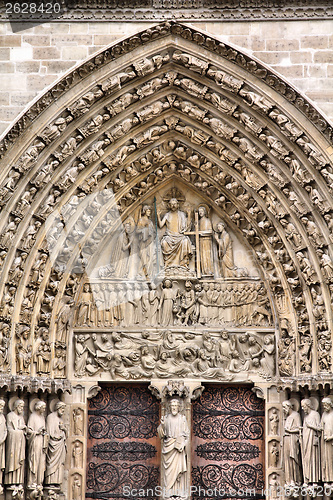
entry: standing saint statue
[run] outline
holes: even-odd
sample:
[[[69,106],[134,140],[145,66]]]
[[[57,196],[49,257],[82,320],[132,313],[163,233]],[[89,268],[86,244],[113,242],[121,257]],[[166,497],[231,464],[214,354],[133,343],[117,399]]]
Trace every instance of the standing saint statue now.
[[[181,266],[188,268],[189,262],[192,257],[192,250],[190,238],[184,234],[189,228],[190,224],[189,220],[190,214],[186,214],[182,211],[179,210],[179,201],[175,198],[171,198],[169,202],[169,210],[161,220],[159,211],[157,214],[158,221],[160,229],[166,224],[166,231],[161,240],[161,246],[164,259],[164,263],[166,267]]]
[[[212,241],[212,235],[213,233],[211,220],[208,218],[207,209],[205,206],[199,206],[198,211],[199,221],[198,219],[199,238],[200,260],[201,276],[213,276],[214,274],[213,254]]]
[[[7,434],[7,429],[5,415],[4,417],[3,413],[5,406],[5,401],[2,399],[0,399],[0,494],[2,493],[3,489],[3,471],[4,473],[6,463],[5,458],[5,445]]]
[[[321,448],[322,454],[322,481],[326,484],[333,483],[333,402],[331,398],[326,397],[322,399],[323,414],[321,419],[322,435],[322,444]]]
[[[25,451],[26,440],[25,435],[26,427],[23,416],[24,405],[24,401],[18,398],[13,405],[13,410],[7,416],[7,430],[8,432],[6,444],[6,457],[5,478],[4,483],[8,485],[18,485],[24,483],[24,473]]]
[[[28,453],[28,478],[27,483],[29,487],[33,484],[42,485],[44,480],[44,475],[46,463],[46,455],[48,444],[48,436],[46,430],[46,426],[44,414],[46,410],[46,404],[42,401],[37,401],[34,406],[34,410],[31,414],[28,420],[27,427]]]
[[[66,455],[66,448],[67,430],[61,417],[63,416],[66,406],[64,402],[58,402],[55,406],[55,411],[48,415],[46,423],[46,429],[49,436],[49,443],[46,460],[45,484],[50,485],[61,485],[63,480],[64,467]]]
[[[285,418],[283,444],[283,461],[285,469],[285,481],[286,485],[291,486],[301,484],[301,462],[299,444],[299,434],[301,426],[301,421],[299,413],[293,409],[292,401],[284,401],[282,405]]]
[[[318,483],[320,480],[321,471],[320,462],[320,415],[313,407],[312,401],[309,399],[305,399],[300,402],[305,415],[303,422],[302,437],[302,453],[303,473],[304,483],[309,484]]]
[[[224,223],[221,221],[216,224],[214,231],[214,239],[216,243],[217,248],[218,266],[218,272],[221,277],[226,278],[235,276],[235,269],[232,244],[232,241],[229,234],[226,229]]]
[[[175,497],[180,498],[187,498],[188,494],[187,475],[187,455],[186,448],[188,441],[190,432],[185,416],[180,414],[180,402],[177,398],[170,401],[170,413],[165,417],[161,417],[161,423],[158,428],[158,433],[163,442],[162,449],[162,485],[165,498]]]
[[[138,221],[136,229],[139,239],[139,251],[142,269],[146,278],[148,279],[152,279],[154,274],[154,267],[156,260],[155,243],[154,238],[155,232],[153,223],[151,219],[152,213],[152,208],[148,205],[144,205],[141,212],[142,214]]]

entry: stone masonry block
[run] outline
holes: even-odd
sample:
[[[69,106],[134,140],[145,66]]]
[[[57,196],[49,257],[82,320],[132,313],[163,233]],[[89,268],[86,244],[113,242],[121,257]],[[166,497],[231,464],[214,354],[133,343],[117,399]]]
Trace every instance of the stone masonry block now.
[[[18,92],[14,92],[12,93],[10,98],[10,102],[12,106],[19,106],[23,107],[35,97],[36,93],[37,92],[25,92],[22,91]]]
[[[41,65],[40,61],[22,61],[24,62],[20,62],[16,63],[16,70],[17,72],[26,73],[37,73],[40,71],[40,67]]]
[[[120,37],[116,35],[111,34],[109,35],[94,35],[94,39],[93,41],[94,45],[100,45],[105,46],[110,44],[111,43],[112,43]]]
[[[26,80],[27,76],[22,74],[17,74],[14,78],[7,75],[0,74],[0,89],[6,89],[6,91],[20,91],[25,88],[26,88]]]
[[[304,66],[302,65],[293,65],[289,66],[273,66],[273,68],[286,78],[299,78],[304,76]]]
[[[333,63],[333,51],[318,51],[314,53],[314,63]]]
[[[48,35],[35,35],[32,34],[28,35],[23,35],[23,43],[27,43],[33,46],[49,46],[50,44],[50,36]]]
[[[296,64],[307,63],[309,64],[312,63],[313,55],[311,51],[297,51],[295,52],[291,52],[290,55],[290,60],[292,64]]]
[[[58,48],[54,47],[38,47],[33,49],[33,58],[36,59],[46,60],[49,59],[59,59],[60,57],[60,51]]]
[[[328,35],[319,35],[317,36],[302,36],[301,39],[301,48],[324,49],[327,49],[328,47],[329,38]]]
[[[15,64],[11,62],[1,62],[0,65],[0,74],[9,73],[14,73],[15,71]]]
[[[64,60],[71,60],[78,61],[83,59],[87,57],[88,53],[87,47],[83,46],[73,46],[69,47],[63,47],[61,53],[61,58]]]
[[[64,45],[72,46],[73,45],[91,45],[93,40],[92,39],[93,35],[87,35],[66,34],[62,35],[56,35],[51,37],[51,45],[59,47],[59,46]]]
[[[22,38],[21,35],[1,35],[0,38],[0,47],[20,47],[21,45]]]
[[[327,77],[327,65],[323,64],[318,64],[320,65],[309,65],[307,68],[307,75],[311,77],[316,77],[323,78]]]
[[[62,73],[68,70],[75,65],[75,61],[63,61],[59,60],[57,61],[43,61],[43,65],[45,65],[47,74],[53,74]]]
[[[33,74],[27,76],[27,82],[26,89],[29,91],[34,91],[38,92],[45,89],[45,87],[46,87],[51,84],[56,80],[58,75],[43,75]]]
[[[10,96],[9,92],[0,92],[0,105],[3,106],[8,106],[10,103]]]
[[[295,39],[280,39],[276,40],[266,40],[266,50],[269,51],[294,51],[299,49],[299,41]]]
[[[10,49],[8,48],[0,48],[0,60],[9,60],[10,58]]]
[[[284,52],[280,52],[276,51],[278,52],[256,52],[256,57],[261,60],[265,63],[274,65],[279,64],[284,60],[288,59],[290,57],[290,53],[288,52],[282,51]]]

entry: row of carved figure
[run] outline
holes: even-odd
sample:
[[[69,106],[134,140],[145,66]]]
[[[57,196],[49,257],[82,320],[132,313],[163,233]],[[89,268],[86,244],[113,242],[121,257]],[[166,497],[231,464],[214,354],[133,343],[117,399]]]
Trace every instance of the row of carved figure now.
[[[121,326],[128,327],[139,325],[155,326],[159,324],[164,326],[177,325],[201,324],[216,325],[220,324],[239,325],[268,325],[271,321],[270,307],[266,292],[261,283],[231,283],[226,285],[216,282],[192,283],[189,279],[184,283],[184,291],[174,285],[171,279],[165,279],[161,288],[150,282],[149,289],[146,283],[134,282],[123,282],[119,283],[111,282],[90,285],[85,283],[77,309],[76,326]]]
[[[260,335],[254,331],[241,334],[231,334],[225,330],[219,334],[207,332],[200,334],[174,332],[167,330],[161,332],[147,331],[137,334],[126,334],[116,331],[110,334],[76,334],[75,339],[74,370],[77,377],[93,376],[102,372],[109,372],[113,379],[145,379],[154,377],[163,378],[185,377],[192,376],[205,379],[231,380],[238,374],[242,374],[246,379],[249,372],[255,373],[263,378],[269,379],[275,376],[276,370],[275,358],[276,354],[274,336],[270,334]]]
[[[326,483],[333,483],[333,400],[329,397],[322,398],[322,415],[316,410],[317,404],[313,398],[301,400],[301,406],[303,413],[303,422],[300,413],[296,411],[297,403],[291,399],[283,403],[283,410],[285,418],[284,425],[283,450],[283,462],[285,474],[285,482],[291,489],[296,488],[302,484],[308,486],[315,485],[321,482]],[[279,453],[277,447],[273,445],[274,451],[270,453],[277,455]]]
[[[26,484],[31,493],[31,498],[40,498],[42,494],[44,485],[49,489],[59,490],[62,484],[64,472],[64,466],[66,455],[66,443],[68,431],[62,420],[66,405],[60,401],[55,404],[54,409],[45,420],[46,403],[40,400],[34,401],[33,410],[26,423],[23,416],[25,403],[20,399],[16,399],[12,405],[12,410],[8,413],[6,419],[3,413],[6,401],[0,399],[0,450],[1,490],[3,484],[8,488],[22,490],[25,483],[25,473],[26,475]]]

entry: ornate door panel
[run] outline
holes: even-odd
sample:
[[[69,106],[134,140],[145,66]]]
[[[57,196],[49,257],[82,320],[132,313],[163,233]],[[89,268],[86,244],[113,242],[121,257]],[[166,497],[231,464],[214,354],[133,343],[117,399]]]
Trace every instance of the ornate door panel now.
[[[102,499],[125,499],[132,498],[128,491],[143,489],[155,488],[159,483],[160,441],[157,435],[157,427],[159,423],[159,405],[157,401],[145,385],[129,384],[107,386],[101,390],[98,395],[89,401],[88,418],[87,486],[85,498]]]
[[[192,423],[193,427],[192,438],[192,497],[209,499],[229,498],[238,499],[245,498],[247,489],[247,498],[263,498],[262,493],[264,486],[264,403],[248,387],[226,387],[216,385],[207,386],[198,400],[194,401],[192,409]]]

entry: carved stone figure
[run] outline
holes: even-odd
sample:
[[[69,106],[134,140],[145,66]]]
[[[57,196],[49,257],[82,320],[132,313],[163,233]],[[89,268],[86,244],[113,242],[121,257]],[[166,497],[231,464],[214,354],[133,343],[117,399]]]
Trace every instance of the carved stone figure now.
[[[75,408],[73,411],[73,418],[74,434],[77,435],[83,435],[83,423],[84,425],[83,411],[79,408]]]
[[[270,423],[270,433],[273,435],[278,435],[279,423],[280,419],[279,418],[279,414],[277,409],[275,408],[273,408],[269,417]]]
[[[43,485],[45,467],[46,465],[46,455],[48,444],[48,436],[46,431],[46,427],[44,414],[46,409],[46,404],[42,401],[37,401],[34,405],[34,410],[31,414],[28,420],[27,427],[28,453],[28,477],[27,481],[29,487],[33,484],[39,485]]]
[[[79,474],[75,474],[73,477],[72,488],[72,500],[82,500],[82,486],[81,477]]]
[[[320,460],[320,416],[318,412],[314,410],[312,402],[310,399],[305,399],[301,401],[301,407],[305,414],[303,422],[302,435],[302,456],[303,472],[304,484],[319,483],[321,473]]]
[[[212,235],[213,233],[211,220],[208,217],[207,208],[204,206],[199,206],[198,210],[198,214],[199,220],[198,219],[199,239],[200,261],[201,275],[206,276],[213,276],[214,274],[213,252],[212,243]]]
[[[321,419],[321,426],[322,430],[321,445],[322,473],[322,481],[327,484],[328,483],[333,483],[333,402],[331,398],[325,396],[322,400],[323,413]]]
[[[13,405],[13,409],[7,416],[7,431],[8,431],[6,443],[6,462],[4,483],[8,485],[16,485],[24,483],[24,474],[25,452],[26,439],[25,437],[26,425],[23,418],[24,400],[17,399]]]
[[[276,467],[278,466],[280,453],[279,448],[279,444],[277,441],[273,440],[270,444],[269,454],[270,462],[270,467]]]
[[[285,481],[286,485],[299,485],[301,482],[301,462],[299,444],[299,433],[301,426],[301,421],[299,413],[293,409],[293,405],[291,401],[286,401],[282,403],[285,419],[283,445],[283,461],[285,469]]]
[[[16,356],[17,374],[25,374],[29,373],[30,369],[30,364],[32,356],[32,347],[31,343],[29,339],[29,327],[26,326],[21,333],[17,334],[19,340],[16,344]]]
[[[61,417],[63,416],[66,407],[65,403],[59,402],[55,405],[55,411],[48,415],[46,422],[46,429],[49,436],[49,443],[47,453],[46,461],[45,484],[50,485],[60,485],[62,484],[66,454],[66,448],[67,430]]]
[[[185,498],[189,495],[187,491],[188,487],[186,479],[187,465],[187,453],[186,448],[188,441],[190,432],[188,426],[185,416],[180,414],[180,402],[177,398],[170,401],[170,412],[166,416],[161,418],[161,422],[158,428],[158,433],[163,442],[162,447],[162,486],[164,489],[166,498],[172,497]]]
[[[1,399],[0,400],[0,494],[1,492],[3,481],[3,475],[5,468],[6,464],[5,455],[5,445],[7,434],[6,418],[5,417],[3,413],[4,411],[5,405],[5,401]]]
[[[151,219],[152,213],[152,208],[148,205],[144,205],[142,208],[142,214],[137,224],[136,231],[139,237],[139,249],[141,264],[144,274],[148,278],[153,277],[154,267],[156,257],[155,254],[155,247],[156,243],[154,240],[154,227],[153,223]]]
[[[67,303],[62,306],[57,316],[56,321],[57,325],[56,337],[59,342],[67,343],[67,336],[69,325],[72,315],[72,309],[73,301],[71,298]]]
[[[173,282],[169,279],[165,279],[163,283],[163,287],[160,300],[160,324],[164,326],[173,325],[173,318],[174,302],[176,298],[177,292],[173,288]]]
[[[214,239],[216,243],[217,247],[217,251],[219,272],[220,276],[224,278],[231,277],[235,275],[235,268],[233,254],[232,241],[229,234],[226,229],[224,223],[221,221],[216,224],[214,231]]]
[[[82,468],[83,464],[83,446],[81,442],[77,440],[73,444],[72,456],[73,458],[73,467],[76,468]]]
[[[171,198],[169,202],[170,211],[166,212],[162,220],[158,211],[157,214],[158,222],[161,229],[166,224],[166,231],[161,240],[161,245],[164,261],[166,267],[177,266],[183,266],[187,267],[192,256],[191,240],[184,234],[189,228],[190,223],[189,219],[189,215],[179,210],[179,201],[175,198]]]

